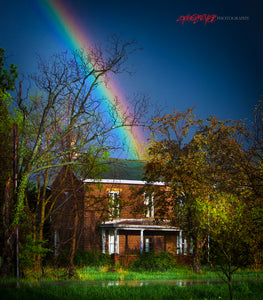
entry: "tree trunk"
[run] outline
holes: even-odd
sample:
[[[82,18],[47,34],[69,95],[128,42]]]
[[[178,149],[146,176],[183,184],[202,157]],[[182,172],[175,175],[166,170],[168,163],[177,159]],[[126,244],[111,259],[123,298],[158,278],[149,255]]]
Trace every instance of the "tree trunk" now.
[[[11,190],[10,188],[11,178],[9,178],[6,184],[6,189],[3,208],[3,216],[4,238],[4,243],[2,260],[2,264],[0,272],[2,278],[3,277],[11,277],[12,262],[14,246],[13,239],[13,233],[11,229],[10,228],[11,222],[10,217],[11,219],[10,213],[11,215]]]
[[[232,277],[230,274],[230,277],[228,279],[228,285],[230,297],[230,300],[234,300],[233,290],[232,283]]]
[[[195,237],[194,240],[193,258],[193,272],[197,274],[200,274],[201,272],[200,265],[201,267],[200,258],[200,254],[201,246],[198,240],[199,239]]]
[[[78,210],[76,200],[77,202],[77,200],[74,196],[74,223],[72,240],[72,244],[69,261],[69,276],[70,278],[74,276],[76,276],[75,271],[74,262],[74,258],[76,250],[77,231],[78,227]]]
[[[45,219],[45,203],[42,203],[41,211],[41,215],[39,227],[38,232],[38,245],[39,251],[42,247],[43,235],[43,231]],[[41,257],[40,253],[38,254],[37,254],[35,263],[34,268],[35,266],[35,271],[39,271],[41,268],[42,264]],[[42,201],[44,202],[44,198]]]
[[[193,272],[199,274],[201,273],[200,264],[200,249],[198,247],[194,247],[193,256]]]
[[[70,172],[71,180],[71,185],[73,196],[73,216],[74,220],[73,225],[74,223],[72,239],[72,243],[69,261],[69,277],[76,277],[77,275],[75,271],[74,260],[75,253],[77,248],[77,241],[78,235],[77,237],[78,232],[79,214],[78,203],[78,199],[76,191],[76,186],[74,181],[73,174],[74,173]]]

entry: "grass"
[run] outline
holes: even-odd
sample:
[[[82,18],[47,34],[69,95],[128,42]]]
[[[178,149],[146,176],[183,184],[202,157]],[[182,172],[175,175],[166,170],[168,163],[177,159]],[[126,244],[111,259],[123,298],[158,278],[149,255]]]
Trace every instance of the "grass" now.
[[[23,285],[19,288],[0,286],[0,291],[1,299],[18,299],[22,300],[45,299],[69,299],[73,300],[86,299],[116,299],[114,300],[122,299],[139,299],[159,300],[166,299],[212,299],[229,299],[228,289],[225,284],[207,285],[194,285],[186,287],[181,287],[173,285],[160,285],[129,286],[125,285],[121,286],[111,286],[105,287],[81,285],[50,285],[43,284],[41,285]],[[234,289],[235,299],[246,300],[244,299],[255,300],[262,299],[263,291],[263,287],[262,282],[244,282],[234,284]]]
[[[16,288],[15,279],[9,280],[0,280],[0,291],[1,299],[19,299],[23,300],[38,299],[114,299],[147,299],[151,300],[172,299],[229,299],[229,292],[226,284],[211,284],[179,286],[175,285],[169,285],[169,280],[198,280],[202,281],[219,279],[217,275],[208,268],[202,268],[202,274],[194,274],[191,268],[185,266],[177,267],[176,269],[162,272],[155,271],[155,272],[146,271],[142,272],[137,272],[124,269],[119,266],[112,269],[112,267],[86,267],[77,269],[78,281],[69,280],[65,275],[66,269],[55,269],[50,267],[46,267],[43,274],[34,272],[29,270],[24,274],[25,278],[20,280],[20,287]],[[263,293],[263,272],[246,269],[238,272],[234,275],[234,279],[252,279],[248,281],[236,282],[233,284],[235,299],[244,299],[255,300],[262,299]],[[141,281],[168,281],[165,284],[149,284],[145,283],[141,286]],[[88,285],[93,282],[100,283],[100,285]],[[102,286],[102,282],[106,282],[105,286]]]
[[[76,269],[77,278],[82,281],[128,281],[151,280],[198,280],[217,279],[218,275],[209,269],[204,267],[201,274],[195,274],[190,267],[182,266],[174,268],[176,269],[165,271],[147,271],[139,272],[127,270],[119,266],[113,269],[109,267],[85,267]],[[26,271],[22,280],[22,282],[46,281],[55,280],[68,280],[66,273],[66,269],[60,268],[54,269],[47,266],[44,270],[44,274],[41,272],[37,273],[31,270]],[[263,279],[263,271],[257,271],[246,269],[247,270],[242,270],[234,274],[233,278],[240,279],[259,279]]]

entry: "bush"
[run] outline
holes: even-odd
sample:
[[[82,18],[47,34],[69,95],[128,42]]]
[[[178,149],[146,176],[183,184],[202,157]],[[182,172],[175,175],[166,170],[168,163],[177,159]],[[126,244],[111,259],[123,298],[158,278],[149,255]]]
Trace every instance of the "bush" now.
[[[35,240],[31,237],[33,236],[29,234],[25,237],[25,242],[19,244],[20,249],[19,254],[19,258],[20,268],[23,270],[28,269],[26,268],[32,269],[35,263],[35,256],[40,255],[42,260],[46,255],[48,253],[53,251],[43,246],[47,241],[48,240],[42,241],[44,240]]]
[[[67,267],[69,263],[69,259],[70,251],[69,249],[64,249],[64,250],[59,252],[59,253],[55,259],[55,263],[57,267]]]
[[[111,259],[109,254],[104,254],[100,252],[95,250],[96,251],[79,251],[75,254],[74,259],[74,264],[79,267],[90,266],[98,267],[108,265],[111,263]]]
[[[152,252],[148,253],[143,253],[139,255],[138,259],[137,259],[131,264],[130,269],[136,271],[163,271],[170,270],[175,268],[176,262],[175,258],[170,255],[166,252],[161,252],[156,254]]]

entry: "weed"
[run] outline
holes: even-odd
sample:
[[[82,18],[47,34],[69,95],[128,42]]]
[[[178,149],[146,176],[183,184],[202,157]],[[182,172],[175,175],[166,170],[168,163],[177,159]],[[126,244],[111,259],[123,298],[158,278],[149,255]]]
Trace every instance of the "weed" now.
[[[146,271],[165,271],[175,269],[176,265],[176,261],[174,257],[170,256],[167,252],[161,252],[156,254],[152,252],[148,253],[143,253],[139,255],[138,259],[133,262],[130,267],[131,270]]]
[[[159,300],[174,299],[178,300],[183,299],[229,299],[227,284],[205,285],[194,285],[185,287],[181,287],[174,285],[157,285],[129,286],[125,285],[101,287],[102,286],[74,285],[53,285],[23,285],[18,289],[8,286],[0,286],[1,299],[19,299],[23,300],[46,299],[63,299],[67,300],[92,299],[110,299],[120,300],[127,299],[134,299],[138,300],[145,299]],[[238,299],[247,300],[257,300],[262,298],[263,288],[262,282],[247,282],[246,284],[242,283],[237,283],[233,285],[235,297]]]

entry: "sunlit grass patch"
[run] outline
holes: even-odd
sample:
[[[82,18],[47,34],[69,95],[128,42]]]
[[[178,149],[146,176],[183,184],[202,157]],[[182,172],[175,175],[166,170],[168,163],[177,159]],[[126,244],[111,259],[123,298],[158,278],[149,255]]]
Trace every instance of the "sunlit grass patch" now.
[[[183,279],[196,280],[217,279],[219,278],[217,273],[212,271],[207,267],[202,268],[202,274],[195,274],[190,267],[184,266],[179,266],[176,269],[164,271],[135,271],[124,268],[120,266],[114,267],[110,265],[109,266],[93,267],[87,267],[77,268],[76,270],[77,278],[71,278],[71,280],[90,281],[126,281],[153,280],[179,280]],[[33,270],[25,270],[23,274],[21,274],[21,281],[31,282],[44,281],[61,281],[70,280],[67,274],[68,270],[65,268],[59,268],[45,267],[42,271],[36,272]],[[233,275],[233,279],[263,279],[263,271],[257,271],[247,269],[239,271]]]

